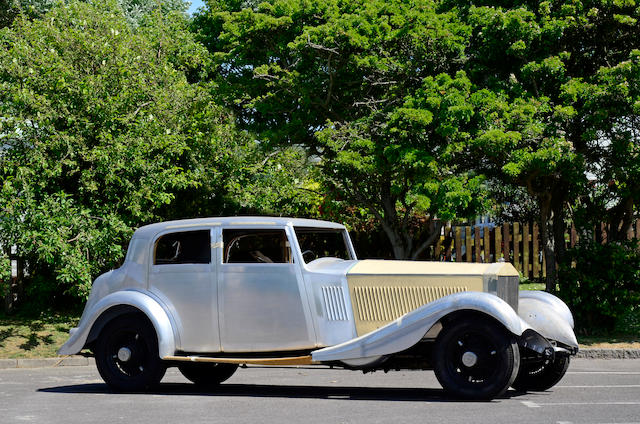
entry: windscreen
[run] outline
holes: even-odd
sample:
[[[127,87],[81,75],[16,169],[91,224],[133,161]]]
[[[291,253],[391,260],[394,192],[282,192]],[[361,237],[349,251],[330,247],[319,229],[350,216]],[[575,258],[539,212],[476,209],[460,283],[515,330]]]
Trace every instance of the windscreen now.
[[[294,227],[298,241],[305,263],[308,263],[316,259],[326,257],[337,258],[347,260],[352,258],[346,243],[344,230],[338,229],[328,229],[305,227]]]

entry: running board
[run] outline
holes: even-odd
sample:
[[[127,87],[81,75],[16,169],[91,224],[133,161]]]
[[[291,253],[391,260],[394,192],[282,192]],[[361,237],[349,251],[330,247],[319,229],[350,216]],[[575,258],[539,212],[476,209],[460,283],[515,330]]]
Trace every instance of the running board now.
[[[311,354],[306,356],[289,357],[267,358],[241,358],[221,357],[185,356],[167,356],[162,358],[163,360],[189,362],[221,363],[240,364],[265,365],[281,366],[282,365],[307,365],[318,364],[312,360]]]

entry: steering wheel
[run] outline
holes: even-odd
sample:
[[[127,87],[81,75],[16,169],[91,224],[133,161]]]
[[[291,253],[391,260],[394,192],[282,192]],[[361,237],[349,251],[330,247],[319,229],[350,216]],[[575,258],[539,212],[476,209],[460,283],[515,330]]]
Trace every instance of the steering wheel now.
[[[316,254],[311,250],[306,250],[302,252],[303,259],[304,259],[307,264],[315,259],[316,259]]]

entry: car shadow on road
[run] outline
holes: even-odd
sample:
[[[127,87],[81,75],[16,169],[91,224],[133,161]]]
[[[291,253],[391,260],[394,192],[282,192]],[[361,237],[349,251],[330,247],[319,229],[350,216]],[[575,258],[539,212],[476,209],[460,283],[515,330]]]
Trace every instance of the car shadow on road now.
[[[441,402],[458,402],[462,400],[449,397],[442,389],[428,388],[399,388],[377,387],[323,386],[272,385],[248,384],[224,384],[212,389],[207,390],[198,388],[192,384],[184,383],[162,383],[154,390],[143,393],[137,393],[135,395],[196,396],[237,397],[288,398],[307,398],[341,400],[364,400],[398,402],[413,402],[418,401]],[[73,394],[115,394],[104,383],[93,383],[52,387],[39,389],[38,392]],[[521,392],[509,391],[497,400],[521,396]]]

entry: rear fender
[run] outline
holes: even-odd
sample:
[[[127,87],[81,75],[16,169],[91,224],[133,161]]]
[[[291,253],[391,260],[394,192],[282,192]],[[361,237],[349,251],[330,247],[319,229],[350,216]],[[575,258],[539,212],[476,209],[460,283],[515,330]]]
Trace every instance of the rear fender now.
[[[521,320],[511,306],[497,296],[488,293],[478,292],[463,292],[447,296],[422,306],[408,313],[388,324],[367,334],[340,344],[312,352],[313,361],[344,361],[353,366],[365,366],[376,362],[383,356],[406,350],[420,341],[432,326],[451,313],[467,310],[483,313],[495,319],[514,335],[519,336],[528,328],[527,324]]]
[[[109,320],[133,310],[137,310],[143,313],[147,317],[154,327],[158,340],[159,357],[161,358],[173,355],[176,350],[176,339],[169,315],[156,300],[146,294],[136,291],[119,291],[106,296],[92,306],[90,311],[86,311],[78,327],[71,330],[69,339],[58,351],[58,355],[69,355],[77,353],[98,336],[101,329]]]

